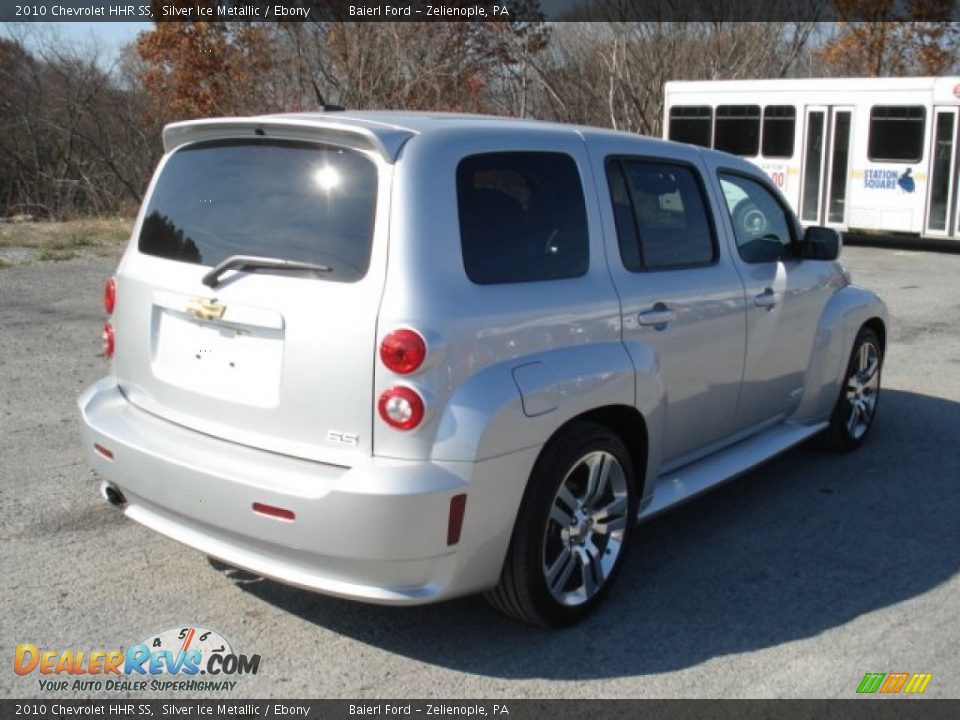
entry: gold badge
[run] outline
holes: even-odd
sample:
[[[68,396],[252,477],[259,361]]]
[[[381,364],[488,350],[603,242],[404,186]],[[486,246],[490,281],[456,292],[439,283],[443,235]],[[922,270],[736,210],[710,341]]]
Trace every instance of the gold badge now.
[[[187,303],[185,311],[194,317],[200,320],[218,320],[222,318],[227,306],[217,303],[215,299],[195,298]]]

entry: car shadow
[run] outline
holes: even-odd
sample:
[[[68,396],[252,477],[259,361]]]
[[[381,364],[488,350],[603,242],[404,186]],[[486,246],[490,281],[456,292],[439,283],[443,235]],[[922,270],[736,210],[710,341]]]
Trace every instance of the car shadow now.
[[[594,679],[657,673],[691,667],[711,658],[769,647],[817,635],[863,615],[924,594],[955,575],[960,565],[960,473],[960,403],[914,393],[885,389],[872,435],[859,451],[841,456],[804,446],[639,528],[617,585],[599,610],[579,626],[557,631],[532,628],[500,616],[475,597],[425,607],[387,608],[328,598],[258,578],[211,561],[249,593],[306,621],[384,650],[431,664],[478,675],[505,678]]]

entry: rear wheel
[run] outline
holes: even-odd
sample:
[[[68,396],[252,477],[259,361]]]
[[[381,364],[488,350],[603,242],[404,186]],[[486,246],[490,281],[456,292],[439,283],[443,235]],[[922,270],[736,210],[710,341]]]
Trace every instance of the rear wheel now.
[[[876,333],[868,327],[862,327],[855,340],[841,390],[828,427],[821,436],[821,444],[831,450],[848,451],[858,448],[865,438],[873,423],[880,391],[880,383],[883,357],[881,344]]]
[[[620,438],[603,426],[582,421],[564,430],[546,446],[532,473],[519,513],[499,584],[487,596],[491,603],[506,614],[531,623],[549,626],[565,626],[579,621],[596,607],[608,591],[622,564],[636,514],[637,499],[636,484],[631,456]]]

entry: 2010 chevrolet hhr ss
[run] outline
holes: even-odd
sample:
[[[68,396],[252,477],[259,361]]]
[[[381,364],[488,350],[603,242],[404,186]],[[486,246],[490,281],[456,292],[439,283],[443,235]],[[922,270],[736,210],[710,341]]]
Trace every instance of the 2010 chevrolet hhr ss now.
[[[761,171],[744,160],[710,150],[606,130],[497,118],[419,114],[326,112],[176,123],[164,129],[165,153],[149,189],[128,249],[106,287],[104,341],[111,372],[80,396],[84,443],[107,500],[144,525],[235,566],[310,590],[377,603],[417,604],[484,590],[502,611],[541,625],[566,625],[583,617],[604,597],[623,562],[635,520],[648,518],[815,435],[839,450],[861,444],[874,418],[887,333],[886,307],[873,293],[854,285],[838,257],[841,239],[830,228],[803,228]]]

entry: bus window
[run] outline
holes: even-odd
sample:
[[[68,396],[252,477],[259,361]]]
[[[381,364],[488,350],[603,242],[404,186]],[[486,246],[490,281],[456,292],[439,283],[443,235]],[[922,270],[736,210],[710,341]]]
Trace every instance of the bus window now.
[[[868,157],[871,161],[882,162],[919,162],[923,154],[923,141],[925,126],[925,111],[923,106],[875,106],[871,108],[868,148]]]
[[[759,154],[760,136],[760,107],[756,105],[722,105],[717,107],[714,140],[715,149],[747,157],[754,157]]]
[[[674,141],[709,147],[711,143],[711,129],[712,111],[709,106],[675,106],[670,109],[669,132],[669,139]]]
[[[765,106],[763,113],[762,155],[767,158],[789,158],[793,156],[794,150],[796,115],[796,109],[792,106]]]

